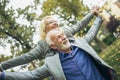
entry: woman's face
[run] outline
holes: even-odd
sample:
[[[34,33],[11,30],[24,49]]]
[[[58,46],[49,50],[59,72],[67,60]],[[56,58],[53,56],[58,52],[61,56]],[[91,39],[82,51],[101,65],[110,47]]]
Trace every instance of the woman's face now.
[[[45,31],[46,33],[55,28],[58,28],[58,25],[57,21],[52,18],[49,18],[45,20],[45,26],[46,24]]]

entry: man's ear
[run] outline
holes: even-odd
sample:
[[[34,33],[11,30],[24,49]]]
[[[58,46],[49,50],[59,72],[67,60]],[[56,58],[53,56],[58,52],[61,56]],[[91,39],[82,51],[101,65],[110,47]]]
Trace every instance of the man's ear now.
[[[51,43],[50,48],[54,49],[58,49],[57,48],[53,43],[52,45]]]

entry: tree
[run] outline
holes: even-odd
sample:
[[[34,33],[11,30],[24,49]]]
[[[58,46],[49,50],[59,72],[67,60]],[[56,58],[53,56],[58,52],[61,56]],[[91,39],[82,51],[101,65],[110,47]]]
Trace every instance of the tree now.
[[[100,53],[101,58],[102,58],[110,65],[117,71],[118,76],[118,80],[120,80],[120,67],[119,69],[120,65],[120,39],[116,39],[118,40],[115,40],[113,44],[112,44],[104,50],[103,49],[102,53]]]
[[[0,45],[4,46],[4,47],[8,44],[12,45],[11,46],[11,48],[12,56],[6,57],[2,56],[2,57],[0,61],[3,61],[10,58],[15,57],[24,53],[28,51],[35,46],[32,40],[33,40],[33,35],[36,30],[35,31],[34,23],[36,22],[40,22],[40,21],[44,16],[49,15],[57,15],[57,16],[61,23],[60,23],[61,25],[59,26],[69,26],[73,25],[78,21],[84,17],[89,11],[89,8],[86,6],[84,6],[82,0],[46,0],[42,2],[39,0],[34,0],[34,3],[31,5],[26,6],[24,9],[19,8],[15,10],[13,7],[9,7],[8,9],[7,5],[9,4],[9,0],[1,0],[0,3],[0,39]],[[100,52],[101,51],[109,45],[105,45],[102,40],[100,42],[100,38],[101,34],[95,38],[95,42],[98,44],[94,46],[96,49],[96,51]],[[84,29],[77,34],[77,36],[83,36],[88,30],[92,24],[92,22],[89,23]],[[42,11],[41,15],[38,16],[36,13],[37,8],[38,9],[38,6],[42,6],[39,9],[43,10]],[[22,18],[23,22],[24,20],[29,24],[22,24],[17,21],[20,18]],[[102,33],[102,35],[108,36],[107,35],[107,34]],[[102,30],[105,25],[101,25],[104,26],[100,29]],[[112,43],[114,40],[110,43],[112,44]],[[100,50],[99,48],[100,45]],[[97,43],[98,42],[100,43]]]
[[[83,16],[84,15],[88,12],[88,7],[85,7],[82,2],[83,1],[77,0],[47,0],[43,2],[42,10],[43,14],[42,12],[41,17],[48,15],[58,15],[60,19],[61,17],[62,19],[65,23],[62,24],[64,24],[69,23],[66,25],[70,25],[73,24],[77,22],[77,20],[81,19]]]
[[[12,7],[8,8],[7,5],[9,4],[9,0],[1,0],[0,3],[0,45],[4,47],[8,44],[9,44],[12,46],[10,47],[11,49],[12,56],[7,56],[9,57],[2,56],[2,59],[1,57],[0,61],[3,61],[7,59],[15,57],[24,53],[28,51],[35,46],[33,43],[33,34],[35,31],[35,27],[33,25],[34,20],[37,20],[33,18],[35,18],[35,14],[34,12],[30,12],[30,8],[31,9],[35,10],[36,8],[35,9],[36,5],[36,2],[35,5],[33,5],[25,7],[25,9],[20,9],[20,8],[16,10],[15,11]],[[25,21],[29,23],[27,24],[21,24],[18,22],[16,21],[20,18],[24,18],[21,20],[27,20]]]

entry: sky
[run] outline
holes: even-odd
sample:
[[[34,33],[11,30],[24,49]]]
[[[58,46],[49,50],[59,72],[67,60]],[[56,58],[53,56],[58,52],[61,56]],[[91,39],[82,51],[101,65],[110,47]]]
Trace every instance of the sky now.
[[[17,0],[10,0],[10,5],[8,6],[13,6],[15,8],[23,8],[29,4],[32,4],[33,2],[33,0],[23,0],[25,1]],[[83,0],[83,2],[84,4],[89,6],[90,7],[93,5],[97,5],[101,6],[106,0]],[[42,1],[44,0],[39,0]]]
[[[29,4],[29,5],[32,5],[33,4],[33,0],[24,0],[23,2],[22,0],[10,0],[10,4],[8,5],[8,7],[13,6],[14,9],[17,9],[17,8],[23,8],[26,7]],[[107,0],[83,0],[83,2],[85,5],[88,5],[88,7],[90,7],[91,8],[91,6],[93,6],[93,5],[102,6],[104,2]],[[8,44],[6,48],[3,48],[2,46],[0,46],[0,52],[3,52],[5,56],[5,55],[8,56],[12,54],[10,53],[10,48]],[[38,42],[39,38],[38,36],[39,34],[38,34],[39,32],[36,32],[34,36],[34,40],[33,40],[35,44]],[[39,15],[40,15],[41,12],[39,8],[38,11],[35,12]],[[19,23],[22,23],[23,21],[20,20],[18,20],[19,21]],[[26,22],[24,21],[24,22]],[[42,0],[41,0],[42,1]],[[1,54],[0,55],[1,55]]]
[[[86,5],[90,8],[95,5],[96,5],[100,7],[103,5],[106,0],[83,0],[83,3]]]

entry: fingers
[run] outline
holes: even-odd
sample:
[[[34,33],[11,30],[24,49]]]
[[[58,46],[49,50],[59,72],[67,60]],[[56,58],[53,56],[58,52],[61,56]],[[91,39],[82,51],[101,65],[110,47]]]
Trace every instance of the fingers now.
[[[0,72],[2,72],[3,71],[1,67],[0,68]]]
[[[95,16],[99,16],[97,15],[101,12],[100,11],[99,9],[101,8],[97,6],[93,6],[91,10],[91,11]]]

